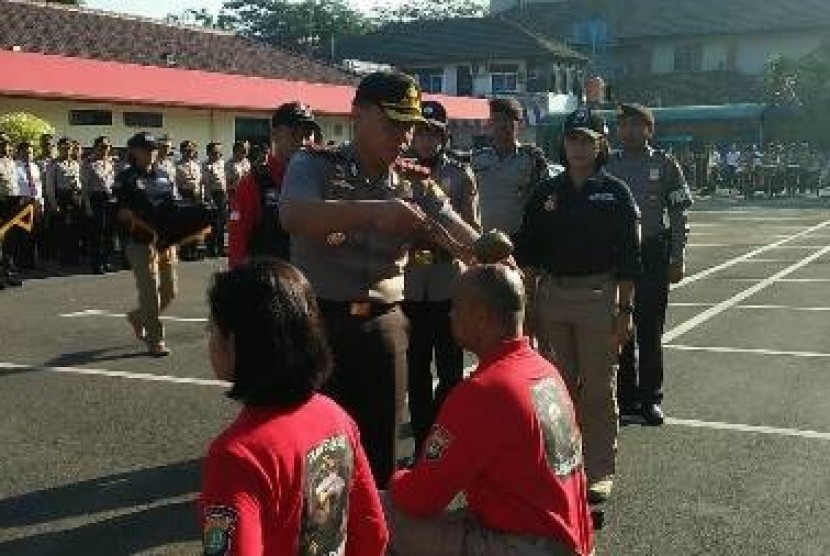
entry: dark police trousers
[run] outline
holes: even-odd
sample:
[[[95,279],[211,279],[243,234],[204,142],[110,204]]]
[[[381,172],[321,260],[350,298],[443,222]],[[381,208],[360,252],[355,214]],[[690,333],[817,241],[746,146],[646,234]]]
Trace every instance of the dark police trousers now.
[[[664,374],[662,346],[662,336],[665,322],[669,289],[669,244],[665,235],[643,239],[642,246],[643,273],[635,284],[635,311],[634,315],[635,333],[632,338],[623,348],[620,358],[620,366],[618,374],[618,397],[620,405],[629,407],[638,402],[646,404],[654,403],[661,404],[663,397],[662,387]]]
[[[211,232],[207,239],[207,248],[209,253],[216,256],[221,256],[225,251],[225,236],[227,228],[228,212],[228,197],[226,192],[221,190],[215,190],[210,192],[210,196],[216,210]]]
[[[96,267],[109,264],[114,250],[114,206],[111,201],[112,197],[106,192],[92,192],[89,197],[92,214],[90,221],[89,247],[92,266]]]
[[[61,264],[74,264],[80,261],[80,245],[83,232],[83,225],[84,219],[80,201],[76,193],[68,190],[57,190],[56,195],[56,201],[59,212],[53,216],[54,230],[54,235],[57,245],[59,260]]]
[[[408,338],[406,317],[398,305],[378,310],[366,316],[352,316],[349,311],[349,303],[319,301],[334,361],[333,374],[322,391],[341,405],[356,422],[378,489],[385,488],[395,469],[398,426],[402,419],[406,387],[406,361]]]
[[[463,351],[457,344],[452,335],[450,323],[451,300],[442,301],[404,302],[404,309],[410,325],[410,337],[408,351],[408,387],[410,420],[417,454],[436,418],[439,408],[450,391],[463,378]],[[437,389],[433,393],[432,365],[434,353],[438,382]]]

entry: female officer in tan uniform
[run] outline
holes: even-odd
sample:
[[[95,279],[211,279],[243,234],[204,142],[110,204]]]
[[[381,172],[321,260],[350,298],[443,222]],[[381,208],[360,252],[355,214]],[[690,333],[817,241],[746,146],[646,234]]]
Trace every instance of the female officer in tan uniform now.
[[[602,170],[607,154],[604,120],[585,109],[580,109],[566,118],[561,158],[567,172],[539,184],[526,206],[522,225],[516,236],[516,257],[519,264],[538,278],[533,324],[540,351],[558,367],[570,390],[582,426],[586,472],[589,484],[589,497],[594,504],[609,498],[614,478],[618,419],[615,389],[619,348],[631,334],[633,283],[640,271],[639,211],[627,185]]]

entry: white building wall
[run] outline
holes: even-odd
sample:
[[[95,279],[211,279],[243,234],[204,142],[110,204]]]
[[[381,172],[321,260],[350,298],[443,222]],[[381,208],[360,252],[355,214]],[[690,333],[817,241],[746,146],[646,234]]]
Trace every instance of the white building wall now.
[[[235,141],[235,117],[242,117],[270,119],[270,112],[244,112],[167,107],[137,106],[69,101],[0,97],[0,114],[22,111],[31,113],[47,121],[55,127],[57,136],[69,136],[87,146],[99,135],[108,135],[116,146],[124,146],[130,136],[145,129],[125,126],[123,120],[123,112],[161,112],[164,116],[164,128],[146,129],[158,135],[168,134],[176,143],[186,139],[194,140],[202,149],[208,142],[219,141],[229,147]],[[112,126],[69,126],[69,111],[74,109],[93,110],[107,110],[113,113]],[[351,138],[351,127],[346,116],[320,116],[320,122],[326,140],[342,141]]]
[[[750,35],[740,38],[737,43],[736,54],[736,69],[749,74],[758,74],[762,72],[768,60],[772,57],[778,55],[794,58],[798,58],[812,52],[821,45],[822,37],[820,33],[786,33],[788,34],[764,35]]]
[[[715,41],[710,41],[703,44],[702,59],[702,71],[715,71],[728,69],[729,45],[725,40],[719,40]]]

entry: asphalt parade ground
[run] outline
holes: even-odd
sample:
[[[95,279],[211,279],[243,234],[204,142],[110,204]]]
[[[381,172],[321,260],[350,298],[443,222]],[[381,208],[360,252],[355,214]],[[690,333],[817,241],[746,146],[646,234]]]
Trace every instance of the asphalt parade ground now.
[[[732,556],[830,555],[830,277],[830,206],[823,200],[751,204],[721,199],[700,202],[693,213],[687,279],[673,289],[665,338],[667,377],[665,408],[670,419],[663,428],[624,425],[620,436],[619,471],[613,500],[607,504],[606,527],[599,534],[598,555]],[[171,307],[166,321],[172,356],[161,360],[146,357],[123,317],[136,299],[132,276],[126,272],[105,276],[70,276],[28,281],[22,290],[0,292],[0,555],[62,554],[196,554],[200,549],[194,504],[200,484],[199,462],[210,440],[236,415],[237,407],[223,396],[223,385],[213,380],[207,354],[205,289],[219,261],[180,264],[180,296]]]

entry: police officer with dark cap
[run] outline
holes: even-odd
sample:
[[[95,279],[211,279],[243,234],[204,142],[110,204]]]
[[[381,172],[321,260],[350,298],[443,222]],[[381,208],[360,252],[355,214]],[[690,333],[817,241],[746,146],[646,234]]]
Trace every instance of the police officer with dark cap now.
[[[408,351],[408,385],[410,418],[417,455],[435,419],[439,408],[449,391],[463,378],[463,351],[454,340],[450,327],[450,311],[453,286],[463,269],[463,264],[445,250],[433,244],[425,243],[413,247],[405,273],[405,295],[404,310],[410,322],[410,339]],[[423,101],[422,113],[426,121],[415,126],[412,144],[409,153],[417,163],[429,169],[432,177],[449,199],[454,210],[473,228],[480,229],[477,185],[470,165],[449,155],[447,149],[449,139],[446,110],[438,101]],[[432,361],[434,355],[438,381],[437,389],[433,393]]]
[[[607,127],[599,115],[583,108],[569,114],[564,124],[560,158],[567,171],[536,186],[525,210],[522,225],[516,237],[516,260],[528,274],[538,277],[531,322],[541,353],[558,367],[572,396],[582,429],[585,468],[589,484],[589,498],[592,503],[602,503],[610,497],[615,477],[618,424],[618,412],[615,388],[619,350],[629,339],[632,326],[634,283],[640,273],[639,212],[631,192],[625,183],[603,170],[608,156]]]
[[[640,104],[622,104],[618,112],[618,136],[622,148],[611,155],[607,167],[608,172],[626,182],[636,199],[642,213],[642,248],[643,272],[636,282],[635,305],[635,321],[636,335],[625,345],[620,362],[618,393],[622,416],[641,416],[648,425],[660,425],[665,421],[662,409],[664,371],[661,340],[664,327],[670,284],[680,282],[684,277],[685,249],[689,230],[687,212],[692,203],[692,196],[681,168],[671,155],[650,145],[655,129],[654,113]]]
[[[404,408],[407,346],[407,319],[399,308],[405,294],[403,271],[411,245],[426,239],[438,243],[458,257],[470,259],[470,249],[479,234],[455,212],[441,187],[429,179],[429,171],[401,160],[401,155],[410,145],[414,125],[425,123],[421,111],[421,92],[412,78],[395,72],[377,72],[362,78],[353,101],[354,141],[333,148],[317,147],[301,151],[291,159],[283,184],[280,209],[281,222],[291,235],[291,261],[303,271],[316,290],[334,356],[335,369],[327,391],[350,412],[358,425],[378,487],[385,487],[395,467],[397,430]]]
[[[17,166],[11,155],[12,151],[11,139],[7,134],[0,132],[0,210],[0,214],[12,217],[20,205],[20,201],[17,172]],[[0,290],[10,287],[16,287],[22,285],[22,281],[17,276],[14,271],[13,252],[13,243],[5,240],[10,235],[7,230],[6,234],[0,235]],[[0,227],[8,223],[0,216]]]
[[[175,247],[160,249],[153,242],[153,233],[141,224],[141,218],[156,206],[175,198],[175,188],[167,173],[157,167],[158,145],[156,139],[151,133],[141,132],[130,138],[127,144],[129,161],[129,166],[115,177],[118,212],[116,217],[128,236],[124,250],[135,277],[138,294],[138,307],[127,314],[127,318],[137,339],[146,343],[149,355],[162,358],[170,353],[164,340],[165,332],[160,316],[177,294],[176,257]]]
[[[232,201],[229,225],[229,265],[233,267],[242,264],[251,258],[265,256],[289,260],[289,237],[280,224],[279,211],[280,192],[286,169],[291,158],[298,150],[315,142],[315,137],[323,135],[310,108],[299,102],[288,102],[279,106],[271,117],[271,147],[263,162],[254,162],[249,171],[241,180]]]

